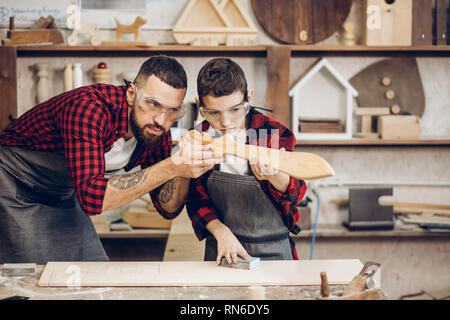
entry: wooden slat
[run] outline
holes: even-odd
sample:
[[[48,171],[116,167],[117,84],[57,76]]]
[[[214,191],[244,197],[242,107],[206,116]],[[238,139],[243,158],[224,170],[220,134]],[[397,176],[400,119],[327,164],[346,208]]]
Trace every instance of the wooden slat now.
[[[199,46],[177,45],[166,45],[154,46],[132,47],[82,46],[45,46],[38,45],[34,46],[17,46],[18,54],[23,55],[27,53],[36,54],[37,52],[42,53],[47,53],[70,52],[74,54],[78,52],[115,52],[154,52],[179,52],[192,53],[213,52],[221,51],[231,53],[247,53],[257,55],[264,55],[268,46]],[[437,46],[428,45],[426,46],[367,46],[362,45],[350,46],[332,46],[316,45],[312,46],[296,45],[288,45],[293,53],[343,53],[352,53],[369,54],[381,52],[421,54],[437,54],[450,52],[450,46],[441,45]]]
[[[291,127],[290,114],[289,85],[290,61],[291,51],[289,47],[283,46],[276,46],[272,47],[269,47],[267,53],[267,79],[266,102],[266,106],[275,112],[270,116],[280,121],[280,123],[289,128]]]
[[[0,119],[0,132],[4,130],[6,126],[10,123],[9,117],[16,118],[17,116],[17,64],[16,57],[17,53],[15,47],[0,47],[0,112],[1,110]]]
[[[412,45],[432,45],[433,41],[432,34],[433,14],[432,5],[432,0],[413,0],[413,15],[412,38]]]
[[[448,21],[447,21],[449,14],[448,12],[449,8],[448,0],[436,0],[436,44],[439,45],[446,45],[448,42]]]
[[[359,139],[337,140],[301,140],[297,141],[296,145],[299,146],[309,145],[312,146],[358,146],[362,145],[371,146],[378,146],[382,145],[389,146],[450,146],[450,141],[447,137],[446,139],[417,139],[393,140],[371,139]]]
[[[301,285],[320,285],[320,272],[326,272],[329,284],[347,284],[359,273],[363,265],[360,260],[354,259],[347,260],[261,261],[260,266],[252,270],[247,270],[217,266],[216,262],[195,262],[191,261],[171,262],[48,262],[39,281],[38,286],[73,286],[77,287],[92,286],[120,286],[228,286],[273,285],[288,286]]]

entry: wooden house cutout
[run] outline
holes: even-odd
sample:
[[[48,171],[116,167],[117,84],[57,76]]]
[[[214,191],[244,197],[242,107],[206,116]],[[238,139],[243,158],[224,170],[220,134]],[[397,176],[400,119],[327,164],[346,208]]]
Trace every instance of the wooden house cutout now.
[[[311,67],[290,90],[289,95],[292,99],[292,129],[297,139],[325,140],[340,139],[351,139],[352,137],[353,98],[359,95],[356,89],[329,63],[327,59],[323,58]],[[301,128],[299,128],[300,119],[307,121],[312,121],[316,126],[312,132],[301,132]],[[330,132],[330,127],[327,122],[329,118],[330,123],[336,122],[335,128],[338,124],[343,126],[341,132]],[[321,126],[325,127],[321,131]]]
[[[174,27],[173,32],[174,37],[179,44],[206,45],[217,45],[221,44],[232,45],[252,45],[257,35],[257,29],[249,16],[242,7],[239,0],[190,0],[186,8]]]

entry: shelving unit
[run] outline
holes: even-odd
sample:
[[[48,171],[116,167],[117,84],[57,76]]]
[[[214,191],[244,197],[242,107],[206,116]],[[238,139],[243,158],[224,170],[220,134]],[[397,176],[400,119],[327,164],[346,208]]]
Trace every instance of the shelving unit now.
[[[174,56],[195,57],[231,56],[236,57],[261,57],[267,59],[267,93],[266,106],[274,110],[272,116],[290,128],[290,105],[288,93],[289,89],[289,74],[290,70],[289,58],[294,57],[329,56],[391,56],[442,57],[450,56],[450,46],[416,46],[412,47],[398,46],[390,46],[370,47],[358,45],[354,46],[286,45],[268,46],[264,45],[252,46],[204,46],[170,45],[123,47],[101,46],[57,46],[32,46],[0,47],[0,67],[1,73],[0,92],[5,99],[0,100],[0,109],[2,113],[0,117],[0,131],[9,123],[9,117],[17,117],[17,67],[16,59],[22,57],[32,57],[91,56],[100,57],[121,56],[125,57],[144,56],[161,53]],[[450,146],[450,138],[439,137],[435,139],[407,140],[373,140],[359,139],[328,141],[298,141],[297,145],[364,146],[404,146],[408,145],[417,146]]]

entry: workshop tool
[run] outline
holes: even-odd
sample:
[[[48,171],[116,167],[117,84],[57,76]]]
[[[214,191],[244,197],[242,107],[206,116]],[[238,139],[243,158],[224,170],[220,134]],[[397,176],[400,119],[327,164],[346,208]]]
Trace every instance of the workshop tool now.
[[[379,204],[379,199],[381,196],[393,194],[393,188],[364,188],[358,189],[350,188],[349,193],[349,213],[348,220],[343,223],[349,230],[362,230],[366,229],[377,230],[393,230],[395,222],[394,224],[393,206],[383,206]]]
[[[330,292],[326,272],[320,272],[321,280],[321,296],[316,298],[319,300],[382,300],[383,297],[378,289],[374,287],[374,282],[373,278],[380,266],[380,264],[375,262],[367,262],[360,271],[345,287],[342,296],[330,296]]]
[[[258,257],[248,257],[247,259],[243,259],[239,257],[237,257],[237,263],[233,263],[229,264],[226,259],[225,257],[222,257],[220,264],[220,266],[228,267],[232,268],[250,270],[254,269],[259,266],[260,262],[260,258]]]
[[[9,30],[7,32],[7,38],[2,40],[2,45],[6,46],[9,45],[30,44],[45,43],[45,44],[50,43],[56,44],[59,43],[63,43],[64,41],[61,31],[55,28],[53,23],[48,24],[45,28],[40,29],[32,28],[24,30],[16,30],[13,15],[10,18]],[[48,18],[50,22],[52,18]],[[41,25],[40,21],[37,22]]]
[[[3,266],[2,272],[2,276],[34,276],[36,271],[36,264],[34,263],[4,263]]]
[[[215,151],[219,151],[225,154],[233,155],[250,161],[253,158],[258,158],[264,163],[268,163],[275,168],[297,179],[309,180],[329,177],[335,174],[333,169],[326,160],[316,154],[303,152],[291,152],[251,145],[247,145],[236,143],[230,135],[226,134],[219,138],[213,138],[206,133],[202,134],[195,130],[192,130],[188,132],[195,140],[204,145],[210,144]]]
[[[347,296],[355,294],[362,291],[366,289],[366,288],[371,289],[373,288],[373,277],[374,275],[380,267],[380,264],[375,262],[366,262],[359,274],[355,276],[352,280],[344,289],[343,296]]]
[[[330,293],[330,291],[327,276],[326,272],[322,272],[320,273],[321,281],[321,297],[326,298],[328,298]]]

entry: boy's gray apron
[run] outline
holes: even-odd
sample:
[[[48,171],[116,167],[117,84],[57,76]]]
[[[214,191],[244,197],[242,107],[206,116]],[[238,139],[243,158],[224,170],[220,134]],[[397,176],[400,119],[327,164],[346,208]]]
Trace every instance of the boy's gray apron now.
[[[261,188],[258,182],[254,176],[247,176],[231,174],[213,170],[208,179],[207,186],[209,195],[218,213],[219,218],[233,233],[241,243],[249,255],[259,257],[263,260],[292,260],[292,254],[288,236],[289,236],[289,231],[273,204]],[[217,243],[215,237],[211,235],[206,239],[205,255],[204,261],[215,261],[217,257]]]
[[[66,164],[64,156],[38,151],[31,151],[13,147],[0,146],[0,263],[14,263],[27,262],[43,264],[49,261],[108,261],[107,256],[89,217],[85,215],[79,204]]]

